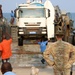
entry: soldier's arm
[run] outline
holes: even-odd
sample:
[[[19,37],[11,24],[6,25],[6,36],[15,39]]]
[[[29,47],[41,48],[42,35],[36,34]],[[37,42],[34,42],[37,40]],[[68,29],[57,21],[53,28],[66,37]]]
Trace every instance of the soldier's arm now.
[[[51,51],[51,49],[48,45],[47,48],[43,54],[43,56],[47,63],[51,66],[55,65],[54,64],[54,62],[50,59],[49,55],[50,57]]]
[[[75,47],[73,46],[71,52],[71,54],[70,58],[69,63],[72,64],[75,62]]]

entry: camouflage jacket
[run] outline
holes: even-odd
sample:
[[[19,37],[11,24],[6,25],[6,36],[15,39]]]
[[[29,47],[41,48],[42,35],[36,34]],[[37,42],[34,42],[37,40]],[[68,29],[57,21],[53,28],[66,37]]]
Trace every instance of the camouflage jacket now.
[[[61,40],[57,41],[48,45],[47,48],[43,54],[43,56],[49,65],[52,66],[54,64],[55,67],[59,69],[64,68],[62,69],[66,68],[65,69],[72,67],[71,66],[75,61],[75,47],[69,43],[65,42]],[[50,55],[52,55],[53,59],[52,61],[49,56]]]

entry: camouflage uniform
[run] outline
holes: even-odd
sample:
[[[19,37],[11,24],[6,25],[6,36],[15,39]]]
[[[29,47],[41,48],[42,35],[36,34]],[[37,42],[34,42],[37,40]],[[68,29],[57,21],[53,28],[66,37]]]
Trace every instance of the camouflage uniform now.
[[[55,75],[70,75],[70,70],[71,66],[75,61],[75,50],[74,46],[68,43],[61,40],[59,40],[54,43],[48,45],[47,48],[43,54],[44,57],[47,62],[50,66],[53,66],[54,72]],[[49,56],[50,55],[52,55],[53,59],[52,61]]]

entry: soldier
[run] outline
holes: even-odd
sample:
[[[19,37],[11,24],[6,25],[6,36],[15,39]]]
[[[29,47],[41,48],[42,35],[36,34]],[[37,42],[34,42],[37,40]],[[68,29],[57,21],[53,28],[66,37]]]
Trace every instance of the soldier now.
[[[2,5],[0,5],[0,18],[3,18],[2,7]]]
[[[53,66],[54,74],[55,75],[70,75],[70,72],[72,64],[75,62],[75,50],[74,46],[67,42],[63,41],[62,42],[63,34],[62,32],[58,32],[57,34],[56,32],[56,37],[57,41],[53,43],[49,44],[51,45],[48,44],[47,48],[43,54],[44,58],[49,65],[52,66]],[[52,55],[53,59],[52,61],[49,56],[50,55]]]

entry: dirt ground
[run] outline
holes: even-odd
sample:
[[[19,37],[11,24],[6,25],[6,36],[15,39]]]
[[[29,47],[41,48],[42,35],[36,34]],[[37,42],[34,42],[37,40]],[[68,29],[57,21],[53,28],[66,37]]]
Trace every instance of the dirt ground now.
[[[31,68],[13,68],[13,72],[17,75],[31,75]],[[52,67],[47,67],[45,68],[39,68],[39,75],[54,75]],[[71,75],[75,75],[75,70],[73,70],[73,74]],[[1,73],[0,71],[0,75],[3,75]]]
[[[31,75],[31,68],[13,68],[13,72],[17,75]],[[50,68],[39,68],[39,75],[53,75],[53,70]],[[3,75],[1,73],[0,71],[0,75]]]

